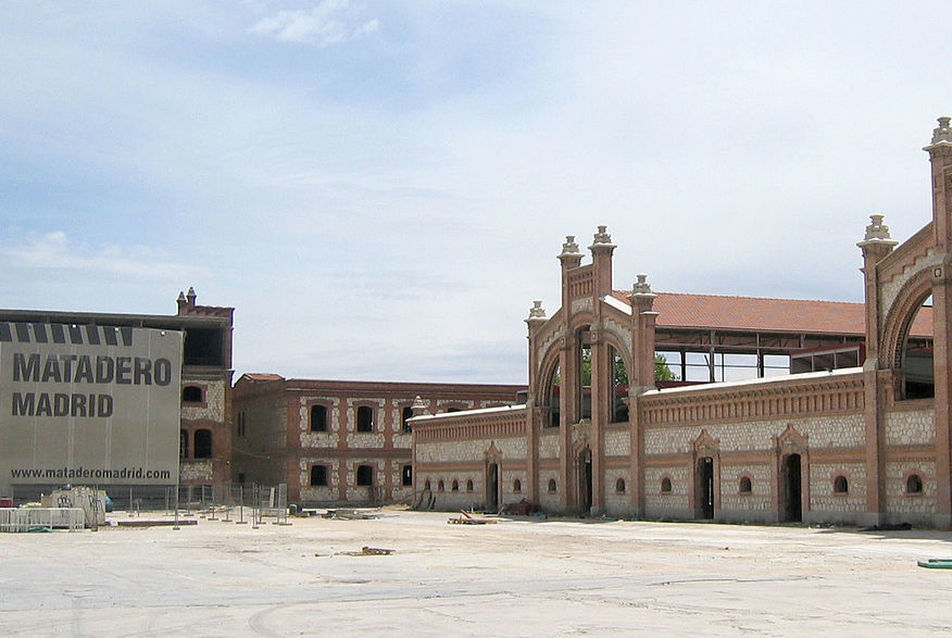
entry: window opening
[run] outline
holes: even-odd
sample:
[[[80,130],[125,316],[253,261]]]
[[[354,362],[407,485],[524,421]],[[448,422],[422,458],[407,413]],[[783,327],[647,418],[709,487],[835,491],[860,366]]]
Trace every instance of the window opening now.
[[[413,415],[412,406],[406,406],[402,408],[401,416],[402,430],[403,433],[410,433],[412,430],[411,426],[408,421]]]
[[[470,478],[466,483],[466,491],[468,492],[472,492],[474,488],[474,484],[472,480]]]
[[[906,492],[909,494],[918,494],[922,492],[922,482],[921,477],[916,474],[912,474],[907,478],[906,485]]]
[[[311,467],[310,478],[310,486],[328,486],[328,476],[327,467],[323,465],[314,465]]]
[[[451,486],[451,491],[455,491],[453,492],[459,491],[459,484],[458,480],[453,479]]]
[[[324,432],[328,430],[328,410],[325,405],[317,404],[311,406],[310,417],[310,430],[313,432]]]
[[[357,409],[357,423],[356,432],[373,432],[374,426],[374,409],[368,406],[359,406]]]
[[[833,492],[839,494],[844,494],[848,493],[848,481],[845,476],[841,475],[834,478],[833,485]]]
[[[401,469],[401,482],[402,486],[412,486],[412,465],[404,465]]]
[[[626,489],[626,483],[623,478],[619,478],[616,482],[615,489],[616,493],[620,494],[625,493]]]
[[[212,432],[208,429],[199,429],[195,431],[194,438],[194,458],[212,458]]]
[[[183,388],[182,393],[182,403],[203,403],[203,394],[201,386],[188,385]]]
[[[549,493],[555,493],[557,489],[557,485],[555,480],[553,479],[549,479],[547,487]]]
[[[556,428],[560,426],[560,364],[556,363],[552,370],[547,383],[544,401],[545,413],[544,427],[549,427]]]
[[[739,488],[739,492],[742,494],[750,494],[752,491],[752,486],[751,479],[745,476],[740,479]]]
[[[663,493],[670,493],[672,490],[672,484],[670,478],[664,477],[661,482],[661,486],[660,491]]]
[[[374,483],[374,471],[372,465],[359,465],[357,468],[357,486],[372,486]]]
[[[189,435],[188,431],[184,430],[180,430],[180,458],[187,459],[189,455]]]
[[[610,351],[612,361],[611,408],[612,422],[620,423],[629,421],[629,415],[627,401],[628,396],[629,380],[627,369],[622,358],[616,349],[612,347]]]
[[[916,321],[923,307],[928,307],[932,305],[932,299],[931,294],[917,309],[909,324],[908,333],[904,341],[901,361],[902,383],[902,399],[916,399],[931,398],[935,396],[934,376],[933,343],[931,338],[913,336],[916,326]]]
[[[577,337],[578,384],[576,401],[578,406],[579,419],[591,419],[591,404],[592,355],[591,342],[591,333],[588,327],[579,330]]]
[[[513,486],[513,492],[517,492],[515,493],[521,492],[521,483],[520,479],[514,479]]]

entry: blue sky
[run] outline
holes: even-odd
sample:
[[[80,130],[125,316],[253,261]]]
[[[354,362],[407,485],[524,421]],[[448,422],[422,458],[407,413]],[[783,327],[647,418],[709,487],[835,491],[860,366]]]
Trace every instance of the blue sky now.
[[[257,371],[300,377],[384,380],[525,382],[525,317],[534,298],[552,312],[559,301],[557,254],[566,234],[587,246],[598,224],[607,224],[615,242],[615,286],[624,289],[643,271],[656,290],[860,301],[863,295],[856,246],[871,213],[883,212],[895,238],[904,240],[931,218],[926,145],[937,116],[952,113],[947,67],[951,45],[940,2],[508,2],[323,0],[311,2],[7,2],[0,6],[0,307],[169,314],[179,291],[195,285],[200,303],[236,306],[235,366],[238,373]]]

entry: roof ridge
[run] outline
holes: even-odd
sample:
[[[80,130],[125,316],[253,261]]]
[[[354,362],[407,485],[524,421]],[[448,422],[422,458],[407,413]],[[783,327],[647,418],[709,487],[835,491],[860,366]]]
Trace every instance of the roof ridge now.
[[[706,298],[737,299],[775,301],[806,302],[812,302],[830,304],[839,304],[851,306],[863,306],[864,302],[841,301],[821,299],[800,299],[784,297],[773,297],[742,295],[678,292],[664,291],[653,291],[658,295],[703,297]],[[631,292],[627,290],[616,290],[612,292],[627,296]]]

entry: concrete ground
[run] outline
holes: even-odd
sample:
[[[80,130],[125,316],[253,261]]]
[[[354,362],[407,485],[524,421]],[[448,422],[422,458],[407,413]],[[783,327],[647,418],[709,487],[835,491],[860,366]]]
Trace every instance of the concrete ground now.
[[[375,520],[290,519],[292,525],[244,525],[201,518],[196,526],[136,528],[111,527],[88,531],[0,535],[0,635],[134,636],[427,636],[724,635],[933,635],[952,631],[952,570],[918,568],[917,559],[952,558],[952,532],[914,531],[871,533],[858,530],[551,519],[501,519],[493,525],[448,525],[449,513],[423,513],[383,509]],[[363,546],[396,550],[391,555],[361,555]],[[135,520],[118,512],[109,520]]]

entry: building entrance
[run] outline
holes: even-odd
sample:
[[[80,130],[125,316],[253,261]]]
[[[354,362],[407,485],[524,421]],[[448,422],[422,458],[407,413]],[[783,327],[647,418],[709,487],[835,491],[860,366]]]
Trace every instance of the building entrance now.
[[[486,503],[487,511],[492,512],[498,511],[499,507],[499,467],[497,463],[493,463],[488,466],[487,473],[487,486]]]
[[[579,454],[579,508],[580,514],[588,514],[592,506],[593,496],[593,481],[592,454],[590,449],[586,448]]]
[[[784,521],[798,522],[802,521],[802,492],[801,459],[800,454],[790,454],[784,458],[783,466],[784,502]]]
[[[702,519],[714,519],[714,465],[712,457],[704,457],[699,459],[696,473],[697,489],[697,516]]]

